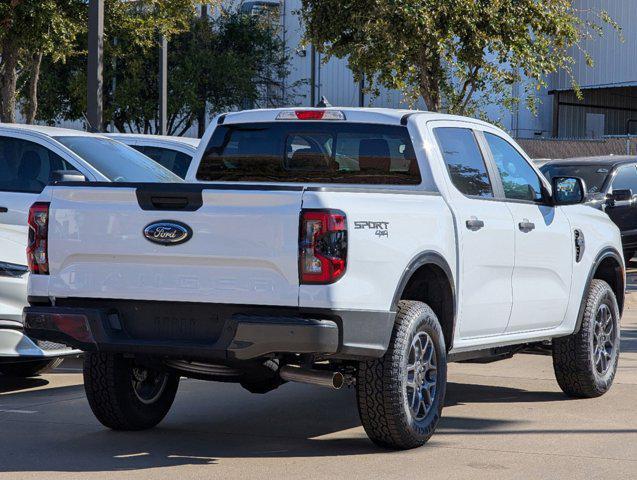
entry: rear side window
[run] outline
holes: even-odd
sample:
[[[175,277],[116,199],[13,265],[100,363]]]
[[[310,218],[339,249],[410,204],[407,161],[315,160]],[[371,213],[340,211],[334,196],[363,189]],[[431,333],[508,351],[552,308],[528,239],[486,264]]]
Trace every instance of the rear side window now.
[[[180,177],[185,178],[188,169],[192,158],[191,156],[176,150],[168,148],[153,146],[146,146],[132,145],[133,148],[157,162],[165,168],[171,171]]]
[[[465,128],[449,127],[451,128],[441,127],[433,130],[454,186],[465,195],[483,197],[493,197],[493,191],[483,156],[472,130]]]
[[[406,127],[386,125],[314,122],[269,122],[250,124],[220,125],[216,128],[203,156],[197,174],[197,179],[203,181],[240,181],[375,184],[421,184],[421,178],[413,146]]]

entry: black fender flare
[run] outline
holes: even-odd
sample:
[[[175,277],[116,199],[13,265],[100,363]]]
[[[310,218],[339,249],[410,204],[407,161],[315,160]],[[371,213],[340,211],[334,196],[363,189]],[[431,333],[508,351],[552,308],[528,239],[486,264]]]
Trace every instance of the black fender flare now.
[[[401,277],[392,300],[391,309],[392,312],[397,312],[398,304],[409,281],[414,273],[421,267],[425,265],[434,265],[443,270],[448,280],[451,289],[453,309],[453,318],[451,334],[452,335],[450,345],[447,345],[448,350],[452,347],[453,335],[455,331],[457,315],[457,298],[455,278],[451,268],[443,255],[435,251],[423,251],[410,260]]]
[[[599,252],[594,261],[589,272],[586,283],[584,288],[574,332],[573,333],[579,332],[583,319],[586,303],[586,295],[590,287],[592,281],[599,267],[604,260],[610,257],[616,260],[621,267],[616,271],[618,290],[621,294],[617,299],[621,314],[623,313],[625,290],[625,273],[623,257],[614,247],[607,247]]]

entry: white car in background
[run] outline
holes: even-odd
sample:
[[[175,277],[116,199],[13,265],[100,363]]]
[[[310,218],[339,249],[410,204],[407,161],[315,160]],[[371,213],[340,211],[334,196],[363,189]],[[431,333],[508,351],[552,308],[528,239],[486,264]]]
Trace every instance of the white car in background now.
[[[105,134],[109,137],[126,144],[134,148],[155,161],[182,178],[185,178],[187,172],[199,144],[199,139],[186,137],[137,134],[114,133],[112,134]]]
[[[65,347],[47,342],[34,342],[22,333],[22,309],[27,303],[27,267],[26,248],[28,240],[27,216],[30,208],[46,185],[54,181],[133,182],[180,182],[181,179],[132,148],[105,137],[80,131],[40,126],[0,124],[0,373],[15,376],[32,376],[49,367],[62,356],[74,353]]]

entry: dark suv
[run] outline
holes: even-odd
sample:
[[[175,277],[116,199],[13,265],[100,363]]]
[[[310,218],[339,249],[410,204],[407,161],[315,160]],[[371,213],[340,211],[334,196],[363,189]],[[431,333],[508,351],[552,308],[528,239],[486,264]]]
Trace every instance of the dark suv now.
[[[573,158],[548,162],[541,167],[541,171],[550,181],[552,177],[579,177],[583,179],[586,185],[588,193],[588,205],[605,211],[621,230],[623,248],[626,261],[630,260],[637,251],[637,156],[601,156],[599,157]]]

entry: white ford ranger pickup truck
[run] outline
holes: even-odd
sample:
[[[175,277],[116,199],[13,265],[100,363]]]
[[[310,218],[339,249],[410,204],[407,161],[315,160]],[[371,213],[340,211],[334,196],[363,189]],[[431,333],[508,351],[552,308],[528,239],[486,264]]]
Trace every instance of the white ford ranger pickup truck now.
[[[361,422],[372,441],[388,448],[405,449],[422,445],[434,432],[444,405],[448,361],[492,361],[530,350],[551,354],[557,381],[564,392],[571,397],[596,397],[609,390],[617,368],[625,279],[620,232],[605,214],[583,204],[587,187],[580,178],[555,177],[550,185],[515,142],[503,131],[479,120],[417,111],[333,108],[255,110],[220,115],[210,126],[187,173],[187,184],[61,183],[46,187],[29,214],[29,305],[24,311],[25,330],[35,338],[63,343],[85,351],[84,386],[93,412],[106,427],[122,430],[151,428],[163,419],[172,405],[180,376],[239,383],[251,392],[264,393],[290,380],[338,388],[345,384],[356,388]]]

